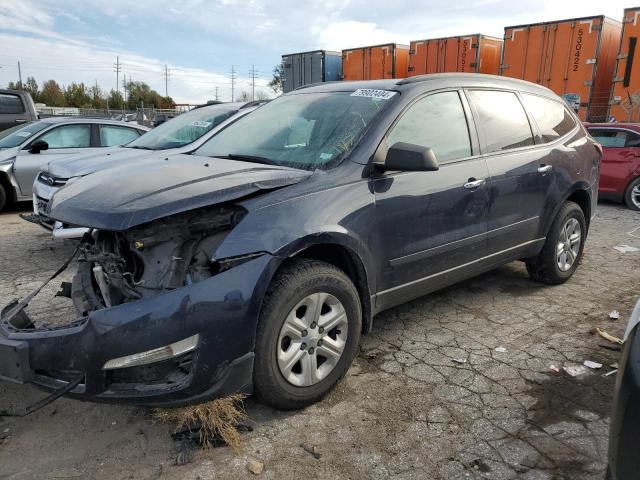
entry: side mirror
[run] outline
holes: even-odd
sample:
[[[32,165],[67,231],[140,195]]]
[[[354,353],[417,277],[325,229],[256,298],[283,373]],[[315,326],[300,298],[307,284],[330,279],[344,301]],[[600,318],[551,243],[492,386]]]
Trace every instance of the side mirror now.
[[[30,145],[30,147],[29,152],[33,154],[37,154],[41,152],[41,151],[48,150],[49,146],[48,143],[42,140],[38,140],[34,142]]]
[[[439,170],[439,164],[434,151],[431,148],[404,142],[397,142],[388,149],[383,168],[386,170],[411,171],[435,171]]]

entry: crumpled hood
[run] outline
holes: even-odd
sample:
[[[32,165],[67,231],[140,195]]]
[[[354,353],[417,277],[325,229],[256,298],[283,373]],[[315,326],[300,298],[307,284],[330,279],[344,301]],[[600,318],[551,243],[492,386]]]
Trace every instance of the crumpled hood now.
[[[78,154],[67,157],[62,155],[60,159],[52,159],[47,166],[47,172],[53,177],[66,179],[78,176],[84,176],[107,167],[119,165],[125,162],[131,161],[133,157],[143,157],[156,152],[146,150],[118,147],[101,148],[99,152],[95,151],[83,154]]]
[[[75,225],[100,229],[120,231],[160,218],[195,209],[241,198],[260,190],[270,190],[297,183],[310,176],[312,172],[282,167],[191,155],[177,155],[169,156],[156,154],[127,164],[101,170],[71,182],[54,194],[50,203],[50,215],[53,219]]]

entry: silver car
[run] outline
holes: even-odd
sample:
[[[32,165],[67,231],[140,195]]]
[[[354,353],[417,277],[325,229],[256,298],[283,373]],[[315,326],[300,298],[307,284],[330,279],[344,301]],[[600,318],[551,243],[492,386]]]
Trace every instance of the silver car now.
[[[48,164],[52,164],[58,160],[83,153],[100,151],[107,147],[129,143],[150,129],[143,126],[108,120],[80,118],[49,118],[17,126],[0,132],[0,211],[11,201],[32,200],[32,186],[39,171]]]
[[[264,102],[238,102],[202,106],[180,115],[162,124],[129,144],[99,152],[78,156],[49,164],[39,174],[33,184],[33,194],[34,214],[22,217],[53,231],[54,238],[75,238],[81,236],[86,230],[53,222],[48,216],[47,207],[52,196],[67,183],[99,170],[129,163],[152,155],[158,151],[168,154],[188,153],[196,149],[225,127],[252,111]]]

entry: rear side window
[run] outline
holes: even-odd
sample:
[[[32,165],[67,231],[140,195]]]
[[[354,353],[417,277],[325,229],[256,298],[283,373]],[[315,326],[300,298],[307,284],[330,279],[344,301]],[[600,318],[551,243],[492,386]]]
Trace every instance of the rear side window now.
[[[563,136],[571,131],[575,126],[575,120],[562,103],[550,99],[528,94],[522,94],[523,102],[527,110],[534,119],[538,126],[544,143],[551,142]]]
[[[511,92],[483,90],[472,90],[470,93],[471,99],[475,106],[478,114],[478,122],[484,133],[485,153],[490,153],[534,145],[534,140],[531,128],[525,112],[520,102],[515,94]]]
[[[615,129],[614,127],[609,129],[589,129],[589,133],[594,137],[594,139],[604,147],[613,148],[636,147],[640,146],[640,136],[628,131]]]
[[[123,127],[104,125],[100,125],[100,132],[101,146],[106,147],[124,145],[139,137],[139,132],[135,129]]]
[[[0,94],[0,114],[17,114],[24,113],[25,109],[23,103],[21,99],[18,95],[8,94]]]
[[[471,147],[469,133],[466,118],[458,92],[445,92],[431,95],[417,102],[408,109],[393,128],[387,139],[387,144],[391,146],[398,142],[404,142],[432,148],[439,161],[459,159],[471,156]]]
[[[47,142],[49,149],[72,148],[86,148],[90,147],[90,125],[66,125],[51,130],[43,135],[38,139]]]

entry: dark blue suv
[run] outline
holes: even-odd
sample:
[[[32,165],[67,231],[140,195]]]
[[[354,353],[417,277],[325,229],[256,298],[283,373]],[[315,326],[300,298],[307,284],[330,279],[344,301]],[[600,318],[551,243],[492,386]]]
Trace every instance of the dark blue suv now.
[[[181,405],[235,392],[255,392],[259,399],[280,409],[300,408],[320,399],[345,374],[358,350],[359,337],[371,330],[373,317],[381,311],[515,260],[524,260],[533,279],[555,285],[569,280],[579,264],[597,197],[601,150],[560,98],[546,88],[521,81],[485,75],[441,74],[398,80],[329,83],[296,90],[265,105],[223,130],[191,155],[157,155],[95,173],[68,184],[52,197],[49,216],[64,223],[93,229],[79,244],[78,270],[67,293],[79,313],[73,324],[46,329],[33,323],[22,300],[11,303],[3,310],[0,340],[0,376],[63,391],[77,398],[151,405]]]

